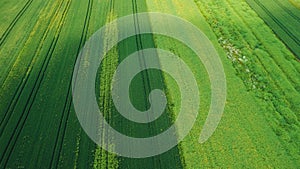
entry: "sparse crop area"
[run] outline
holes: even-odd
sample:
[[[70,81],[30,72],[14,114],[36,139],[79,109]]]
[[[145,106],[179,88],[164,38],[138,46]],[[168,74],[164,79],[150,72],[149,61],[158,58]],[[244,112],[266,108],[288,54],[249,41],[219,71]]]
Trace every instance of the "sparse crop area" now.
[[[1,0],[0,5],[0,159],[0,168],[92,168],[97,169],[112,168],[164,168],[300,168],[300,162],[300,30],[300,15],[299,0],[275,0],[271,1],[255,0],[129,0],[59,0],[33,1]],[[168,129],[175,122],[181,107],[181,93],[175,80],[167,73],[154,69],[144,70],[135,76],[130,85],[130,100],[137,110],[146,111],[150,108],[149,95],[152,90],[159,89],[165,92],[168,102],[166,110],[157,120],[149,123],[135,123],[122,116],[115,107],[111,94],[111,84],[118,65],[128,56],[137,51],[149,48],[158,48],[170,51],[182,59],[191,70],[199,86],[200,100],[200,110],[194,126],[185,139],[167,152],[149,158],[126,158],[105,150],[92,141],[82,128],[77,118],[72,101],[72,78],[77,56],[87,40],[102,26],[120,17],[141,12],[159,12],[175,15],[192,23],[206,35],[216,49],[222,62],[226,76],[227,88],[227,96],[223,117],[215,132],[207,142],[200,144],[198,140],[210,108],[211,90],[209,75],[204,65],[189,47],[177,40],[170,37],[154,34],[140,34],[139,29],[145,24],[133,16],[136,36],[130,37],[120,42],[109,51],[98,69],[95,87],[98,104],[107,122],[119,132],[132,137],[143,138],[154,136]],[[118,39],[119,28],[115,25],[104,31],[109,35],[103,40],[105,49],[109,40]],[[147,65],[144,54],[140,53],[136,63],[141,69]],[[182,73],[183,66],[179,64],[172,66],[179,77]],[[161,24],[165,30],[171,31],[178,28],[170,28],[166,22]],[[160,60],[154,56],[152,61],[159,65]],[[120,76],[125,78],[129,72],[123,71]],[[181,30],[183,35],[189,36],[188,30]],[[103,128],[103,136],[111,134]],[[122,79],[117,79],[120,86],[124,83]],[[113,148],[117,145],[105,145]],[[190,38],[191,44],[195,40]],[[206,44],[199,44],[205,48]]]

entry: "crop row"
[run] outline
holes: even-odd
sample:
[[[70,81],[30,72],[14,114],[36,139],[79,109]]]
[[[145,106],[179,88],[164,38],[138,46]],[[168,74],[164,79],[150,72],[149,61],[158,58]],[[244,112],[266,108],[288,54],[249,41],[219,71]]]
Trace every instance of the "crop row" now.
[[[72,81],[70,80],[68,87],[66,98],[63,109],[62,114],[61,121],[60,119],[57,135],[55,141],[53,155],[51,159],[51,164],[50,168],[58,168],[59,160],[61,153],[63,145],[63,139],[64,141],[67,126],[68,120],[70,116],[70,111],[72,104],[72,98],[71,91]],[[90,18],[92,10],[93,0],[88,0],[88,5],[85,17],[84,24],[77,53],[77,55],[80,51],[80,50],[87,38],[88,27],[90,22]],[[79,146],[79,142],[78,141],[77,146]],[[74,64],[75,66],[75,61]],[[81,138],[76,138],[79,139]]]
[[[296,8],[300,9],[300,1],[298,0],[289,0],[288,4],[289,3],[290,3],[296,7]]]
[[[25,104],[19,115],[19,117],[12,116],[16,114],[16,108],[15,108],[18,102],[20,102],[21,95],[23,92],[25,85],[27,85],[28,79],[31,73],[32,67],[33,62],[30,62],[30,65],[27,66],[27,72],[22,79],[25,79],[18,86],[18,87],[9,107],[6,112],[1,124],[1,136],[4,137],[3,134],[8,122],[10,122],[9,125],[12,126],[11,117],[15,117],[14,118],[13,120],[17,122],[15,128],[13,129],[11,134],[6,133],[5,137],[9,138],[9,139],[2,154],[5,155],[0,159],[4,160],[1,164],[5,169],[8,160],[11,154],[13,149],[22,129],[23,128],[33,103],[35,97],[39,87],[43,78],[43,73],[47,67],[48,64],[56,42],[63,22],[65,17],[61,17],[59,24],[61,26],[57,28],[56,35],[56,37],[52,42],[47,55],[41,64],[41,69],[37,72],[37,76],[35,81],[31,81],[30,83],[33,83],[32,89],[28,96],[30,97],[26,100]],[[61,16],[65,15],[68,8],[69,4],[67,4],[64,11]],[[47,35],[48,29],[43,39],[44,40]],[[37,49],[35,56],[37,56],[39,51]],[[33,57],[31,61],[34,61]]]
[[[272,29],[282,40],[286,45],[286,46],[290,48],[293,53],[299,58],[299,52],[300,54],[299,48],[300,44],[299,35],[300,35],[298,30],[296,29],[300,26],[299,23],[299,11],[294,10],[295,12],[293,13],[287,8],[282,5],[279,1],[270,1],[266,2],[255,0],[247,0],[247,1],[252,8],[257,12]]]
[[[117,1],[115,7],[116,14],[120,17],[126,15],[133,14],[134,24],[131,28],[135,28],[136,36],[131,37],[119,43],[118,46],[119,62],[121,62],[129,55],[139,50],[155,47],[154,41],[152,35],[139,35],[140,27],[143,23],[135,13],[146,12],[147,8],[146,1],[141,1],[133,0],[129,2]],[[131,82],[130,93],[132,104],[139,110],[144,111],[149,109],[150,105],[148,101],[149,93],[154,89],[160,89],[164,90],[164,84],[161,72],[153,70],[148,70],[140,72]],[[141,124],[135,123],[126,119],[113,109],[113,119],[118,123],[113,126],[120,132],[133,137],[149,137],[158,134],[171,125],[171,120],[166,112],[160,118],[153,122],[145,124]],[[120,168],[138,168],[143,165],[147,168],[176,168],[181,167],[177,146],[168,152],[154,157],[138,159],[134,159],[121,157],[118,157]],[[143,52],[140,52],[139,59],[133,64],[138,64],[141,69],[148,64],[144,58]],[[121,77],[127,77],[126,71],[120,73],[122,73]],[[120,86],[124,80],[119,79]],[[157,57],[152,60],[159,62]]]
[[[110,125],[117,122],[112,120],[112,110],[111,108],[113,105],[110,93],[111,85],[113,74],[116,69],[118,62],[118,52],[115,46],[105,57],[105,58],[102,62],[100,69],[101,70],[99,75],[100,77],[100,84],[96,85],[100,87],[99,98],[99,104],[101,111],[106,119],[106,120]],[[95,151],[94,158],[93,168],[97,169],[100,168],[118,168],[118,161],[116,155],[108,152],[104,149],[98,146]],[[115,41],[117,37],[117,25],[112,25],[114,26],[109,27],[105,30],[106,34],[104,41],[104,47],[102,48],[107,48],[107,43],[111,40]],[[114,1],[110,1],[109,8],[107,15],[106,23],[111,22],[118,17],[114,14]],[[107,137],[110,137],[110,133],[108,133],[107,129],[102,126],[100,129],[102,134],[101,138],[104,139]],[[107,146],[106,149],[113,149],[115,145],[111,145],[105,144],[108,140],[101,140],[102,144]]]
[[[71,96],[71,77],[77,54],[87,38],[88,27],[90,23],[90,17],[92,10],[93,1],[81,2],[65,1],[58,0],[32,4],[34,10],[38,9],[42,11],[29,19],[37,18],[36,24],[29,36],[22,50],[16,57],[17,58],[1,88],[1,97],[6,98],[8,104],[1,103],[1,109],[6,110],[1,123],[1,145],[6,145],[1,148],[1,166],[5,167],[16,166],[15,167],[29,166],[32,168],[39,168],[39,166],[47,166],[54,168],[69,166],[74,162],[74,167],[85,168],[92,163],[94,145],[80,129],[80,125],[76,121],[75,113],[72,107]],[[12,39],[10,35],[3,45],[10,46]],[[11,101],[9,96],[12,91],[15,91]],[[24,22],[28,17],[25,17],[19,24]],[[73,154],[71,149],[75,149],[77,153]],[[76,15],[72,12],[80,10]],[[87,10],[81,10],[84,9],[87,4]],[[78,41],[73,39],[78,37]],[[81,16],[85,17],[80,20]]]
[[[296,163],[292,156],[296,154],[297,130],[297,105],[297,101],[291,98],[299,96],[299,63],[291,53],[280,42],[249,6],[245,2],[221,1],[195,1],[197,6],[191,1],[170,0],[162,2],[148,0],[147,5],[150,10],[173,14],[186,19],[202,30],[215,46],[222,60],[227,79],[227,91],[228,95],[223,117],[220,124],[212,137],[205,144],[198,144],[198,138],[209,108],[210,88],[207,82],[208,76],[203,66],[197,62],[197,57],[183,44],[171,38],[155,36],[156,46],[171,51],[184,60],[192,70],[200,87],[200,96],[201,100],[199,116],[192,131],[179,146],[182,164],[187,168],[192,168],[196,166],[207,168],[242,168],[246,166],[253,168],[258,168],[268,166],[279,166],[286,167],[285,161],[289,161],[292,168]],[[179,109],[179,91],[175,89],[175,83],[166,76],[165,80],[168,91],[167,98],[171,98],[172,113],[176,114]],[[278,121],[278,117],[283,124],[288,118],[292,130],[286,131],[289,127],[282,131],[275,131],[274,126],[284,128],[273,123]],[[162,24],[166,30],[171,31],[167,22]],[[270,101],[260,100],[261,96]],[[180,70],[180,65],[173,66]],[[277,106],[275,112],[273,104]],[[279,160],[277,154],[281,154]],[[285,83],[280,85],[279,81]],[[277,94],[272,96],[272,92]],[[272,101],[268,97],[273,97]]]
[[[283,1],[275,0],[276,4],[278,4],[278,6],[279,6],[287,13],[297,21],[300,22],[300,13],[297,11],[292,6],[291,7],[287,1]]]
[[[290,55],[287,49],[278,52],[274,52],[279,45],[280,47],[280,42],[265,37],[271,35],[270,31],[265,31],[266,29],[256,18],[251,20],[245,18],[255,17],[251,13],[248,6],[244,4],[244,10],[235,10],[238,5],[242,6],[240,2],[238,3],[229,0],[226,2],[217,2],[208,4],[217,8],[226,7],[227,10],[218,10],[218,12],[210,10],[208,5],[204,6],[205,2],[198,3],[199,7],[206,17],[219,40],[220,45],[227,51],[228,58],[232,61],[237,73],[248,87],[248,91],[253,91],[259,99],[264,112],[270,125],[274,131],[281,139],[290,156],[294,157],[297,153],[294,148],[297,144],[298,134],[296,134],[299,130],[299,108],[296,98],[299,98],[299,72],[292,63],[296,59],[285,58],[285,55]],[[290,66],[281,66],[286,64]],[[265,33],[259,36],[263,32]]]
[[[7,37],[8,35],[11,31],[18,21],[22,16],[24,13],[32,3],[33,0],[28,0],[23,7],[18,13],[11,23],[8,27],[3,34],[0,39],[0,48]]]

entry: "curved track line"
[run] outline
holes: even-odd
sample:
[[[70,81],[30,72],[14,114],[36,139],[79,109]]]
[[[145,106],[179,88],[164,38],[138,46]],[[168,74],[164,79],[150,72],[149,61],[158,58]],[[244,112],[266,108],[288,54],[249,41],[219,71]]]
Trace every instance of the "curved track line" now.
[[[27,66],[26,72],[22,78],[21,82],[18,84],[17,88],[14,93],[11,101],[10,101],[5,113],[4,117],[1,119],[0,124],[0,138],[2,135],[3,131],[6,126],[9,119],[12,114],[12,112],[15,107],[24,88],[27,83],[28,79],[33,67],[34,61],[36,57],[39,53],[48,35],[50,29],[48,25],[48,28],[44,31],[44,35],[41,39],[40,44],[35,52],[34,56],[31,59],[28,65]],[[54,17],[53,18],[50,22],[49,25],[52,25],[56,18],[58,13],[58,9],[61,7],[62,3],[62,1],[54,13]]]
[[[55,142],[54,151],[51,159],[49,168],[58,168],[60,154],[63,146],[63,142],[65,135],[71,107],[72,106],[71,87],[72,83],[71,79],[68,86],[67,96],[64,105],[62,116],[60,121],[58,130]],[[84,43],[87,37],[88,28],[90,21],[90,17],[92,12],[93,0],[89,0],[88,3],[88,8],[86,14],[84,25],[84,26],[81,37],[77,53],[77,55],[79,54],[80,50]],[[61,140],[59,140],[60,134],[61,132]],[[56,150],[57,151],[57,155],[55,158]],[[58,145],[59,141],[61,143]],[[73,65],[75,65],[75,61],[74,63]],[[58,150],[55,149],[59,148],[58,149]],[[74,59],[75,60],[76,62],[76,59]],[[72,73],[72,75],[71,78],[73,75]]]
[[[2,35],[0,39],[0,47],[2,46],[8,35],[14,27],[18,21],[28,8],[31,4],[32,4],[33,0],[28,0],[21,10],[20,12],[19,10],[19,12],[10,24],[9,26]]]
[[[48,66],[48,65],[53,53],[61,31],[65,21],[67,10],[68,12],[71,3],[70,0],[66,3],[66,7],[63,12],[63,15],[60,21],[58,31],[57,29],[56,34],[51,44],[51,46],[48,51],[47,56],[43,63],[42,68],[39,72],[38,77],[31,92],[28,100],[27,100],[25,108],[23,109],[23,113],[20,118],[19,117],[18,123],[14,131],[9,140],[9,142],[4,151],[3,156],[8,152],[6,159],[5,160],[2,156],[1,160],[1,163],[4,162],[4,168],[5,168],[14,148],[19,136],[29,114],[32,107],[34,101],[37,95],[39,88],[44,77],[44,74]]]
[[[278,0],[274,0],[277,5],[279,6],[285,11],[292,17],[299,22],[300,22],[300,18],[292,12]]]
[[[300,40],[292,33],[285,27],[284,26],[278,19],[274,17],[270,11],[261,3],[257,0],[252,0],[273,20],[273,22],[279,26],[281,30],[287,34],[289,38],[299,46],[300,46]],[[284,40],[283,40],[282,36],[278,35],[277,35],[282,41],[290,50],[296,56],[299,58],[300,57],[295,50],[297,49],[295,49],[290,47],[289,43]],[[250,6],[252,7],[252,6],[248,1],[250,0],[246,0]],[[273,29],[272,30],[276,32],[280,30]],[[271,25],[267,23],[267,25],[269,25],[272,29],[272,26]]]

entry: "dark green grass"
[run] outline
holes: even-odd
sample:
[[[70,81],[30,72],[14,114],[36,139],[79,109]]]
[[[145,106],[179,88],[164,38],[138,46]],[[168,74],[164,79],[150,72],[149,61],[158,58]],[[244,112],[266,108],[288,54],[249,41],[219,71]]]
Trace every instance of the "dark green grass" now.
[[[251,0],[247,0],[248,3],[258,14],[270,27],[276,34],[285,44],[298,58],[299,60],[300,56],[300,34],[299,30],[300,24],[300,11],[295,7],[291,5],[286,4],[286,2],[276,1],[271,1]]]
[[[71,94],[70,87],[73,68],[77,54],[87,38],[108,21],[109,12],[114,11],[114,4],[117,4],[115,13],[119,16],[127,15],[132,13],[146,11],[146,6],[144,2],[119,2],[109,1],[105,2],[95,1],[66,1],[55,0],[44,2],[32,2],[16,22],[11,16],[11,23],[15,24],[10,29],[8,22],[4,39],[1,48],[1,93],[1,130],[1,168],[9,167],[14,168],[22,167],[39,168],[45,167],[54,168],[67,168],[71,166],[81,168],[114,168],[118,166],[114,155],[108,153],[95,145],[82,130],[77,120],[71,101]],[[133,104],[139,109],[144,110],[148,108],[148,94],[154,88],[164,88],[160,72],[154,71],[147,71],[140,74],[133,83],[131,92]],[[163,155],[145,159],[137,159],[119,158],[120,167],[127,168],[138,168],[145,165],[150,168],[158,167],[165,168],[177,168],[181,167],[178,149],[175,148]],[[169,126],[171,119],[167,113],[160,120],[152,124],[143,126],[132,124],[123,118],[111,119],[112,125],[120,121],[116,127],[122,132],[139,137],[157,134]],[[137,50],[155,46],[151,35],[136,37],[127,40],[118,46],[121,60],[129,54]],[[24,8],[24,4],[20,4],[20,8]],[[133,133],[127,129],[134,129]]]
[[[6,48],[1,48],[1,63],[5,63],[10,58],[14,58],[14,54],[10,56],[10,52],[16,52],[17,58],[7,65],[10,69],[8,78],[3,84],[1,90],[1,99],[6,101],[1,103],[1,117],[3,117],[5,123],[0,123],[4,133],[1,133],[1,168],[16,168],[20,167],[37,168],[67,168],[71,166],[83,168],[93,167],[93,151],[95,147],[94,143],[81,131],[74,112],[71,108],[71,101],[70,84],[74,63],[79,49],[86,38],[86,31],[88,22],[85,22],[89,5],[83,1],[48,1],[46,2],[35,2],[31,8],[32,16],[23,17],[9,35],[5,44]],[[21,46],[17,40],[24,41]],[[30,35],[26,36],[22,36],[23,32]],[[32,29],[26,29],[26,27],[35,27]],[[80,150],[80,157],[76,152]],[[4,68],[0,71],[6,71]]]
[[[143,71],[136,76],[132,82],[130,88],[130,94],[132,103],[138,110],[143,111],[147,110],[150,106],[148,100],[149,93],[154,89],[160,89],[165,90],[164,83],[161,72],[153,70],[146,70],[148,71]],[[114,108],[112,111],[113,121],[116,121],[115,128],[122,133],[130,136],[139,137],[147,137],[156,135],[168,128],[172,124],[171,119],[170,112],[166,111],[160,118],[153,122],[146,124],[140,124],[129,121],[120,115]],[[144,168],[182,168],[178,148],[176,147],[165,153],[157,156],[148,158],[136,159],[119,157],[119,168],[140,168],[141,166]],[[134,52],[143,49],[155,47],[154,41],[152,35],[142,35],[129,38],[125,40],[118,45],[119,63],[129,55]],[[130,14],[140,12],[147,12],[147,7],[145,1],[131,1],[131,2],[115,1],[115,12],[119,17]],[[139,61],[141,67],[146,64],[143,58],[146,56],[141,55]],[[134,27],[138,27],[140,23],[135,23]],[[158,57],[156,58],[158,63],[159,63]]]

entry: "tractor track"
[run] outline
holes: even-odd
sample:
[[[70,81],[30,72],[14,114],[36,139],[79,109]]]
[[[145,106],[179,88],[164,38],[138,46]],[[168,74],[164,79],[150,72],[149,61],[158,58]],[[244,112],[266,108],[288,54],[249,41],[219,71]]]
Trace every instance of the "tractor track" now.
[[[55,36],[47,53],[46,59],[44,61],[42,65],[42,69],[39,70],[38,76],[34,84],[34,86],[26,103],[26,105],[22,112],[23,112],[21,116],[18,121],[17,125],[14,130],[9,140],[8,145],[6,145],[5,149],[1,158],[0,164],[5,168],[14,148],[23,127],[24,127],[26,120],[27,119],[33,104],[38,92],[39,88],[44,77],[45,72],[48,66],[48,65],[53,53],[61,31],[64,24],[67,12],[69,9],[71,2],[71,0],[69,0],[66,5],[65,9],[64,9],[62,17],[59,23],[59,27],[56,32]],[[4,155],[8,154],[7,155],[7,156]]]
[[[59,125],[56,138],[55,143],[54,151],[51,159],[49,168],[58,168],[60,154],[63,146],[63,141],[65,137],[66,130],[72,104],[72,97],[71,93],[72,89],[72,81],[71,79],[68,86],[67,96],[65,101],[62,116]],[[80,41],[78,49],[77,54],[78,55],[82,46],[83,46],[85,41],[87,38],[88,28],[90,21],[90,17],[92,12],[93,0],[89,0],[88,2],[88,6],[84,23],[84,25]],[[55,158],[56,150],[58,148],[57,152],[57,156]],[[75,58],[73,65],[75,65],[76,61],[76,59]],[[57,146],[60,141],[60,143],[58,147]],[[73,76],[73,72],[71,77],[72,78]],[[59,141],[60,136],[61,134],[61,138]]]
[[[139,19],[137,13],[139,13],[138,2],[137,0],[132,0],[132,9],[134,17],[134,21],[135,33],[136,34],[135,39],[137,49],[140,53],[139,59],[139,63],[141,68],[145,68],[147,67],[147,62],[146,64],[145,56],[142,50],[146,48],[145,47],[143,43],[142,35],[140,33],[140,24],[141,24]],[[149,71],[146,69],[141,72],[141,74],[144,91],[145,108],[149,107],[148,106],[147,100],[148,92],[150,92],[152,86],[151,84]],[[147,159],[148,162],[152,161],[151,164],[153,168],[163,168],[163,166],[162,162],[163,158],[161,156],[158,156]],[[155,134],[155,129],[159,129],[156,123],[147,123],[149,129],[145,132],[147,132],[152,135],[153,134]],[[162,76],[157,76],[157,78],[162,78]],[[164,85],[162,82],[161,87],[164,87]],[[171,124],[170,120],[166,123]],[[150,40],[153,41],[153,39]],[[170,119],[165,119],[168,120]]]
[[[226,2],[228,5],[241,21],[248,27],[252,34],[256,39],[258,41],[260,41],[256,34],[253,31],[250,27],[248,23],[246,23],[246,22],[240,15],[233,7],[230,2],[227,1],[229,0],[226,0]],[[282,115],[282,114],[274,102],[267,103],[274,111],[279,113],[281,115],[282,119],[286,124],[288,120],[286,116]],[[257,60],[259,64],[262,68],[263,71],[269,74],[270,74],[270,72],[266,66],[264,62],[259,56],[254,55],[256,60]],[[270,83],[277,87],[275,88],[281,89],[280,85],[273,77],[269,77],[269,79]],[[203,16],[204,16],[208,23],[210,23],[208,17],[204,15],[203,11],[200,10]],[[289,102],[289,100],[284,96],[283,98],[285,102]],[[272,116],[274,119],[278,119],[279,118],[275,116],[277,115],[272,114]],[[243,42],[250,46],[249,42],[245,41]],[[276,98],[273,93],[272,92],[272,97]],[[280,141],[281,143],[285,143],[281,140]],[[277,62],[273,60],[273,57],[272,59],[275,63]],[[251,136],[248,134],[249,137],[253,137]],[[286,75],[284,71],[283,73],[285,75]],[[295,112],[291,110],[294,114]],[[273,132],[275,132],[274,129],[273,130],[272,128]],[[216,33],[215,35],[218,37]],[[290,155],[288,151],[287,153]],[[246,128],[245,128],[246,130],[248,129]],[[204,8],[206,7],[205,5]],[[212,26],[211,24],[210,26]]]
[[[135,15],[138,13],[138,9],[137,2],[136,0],[132,0],[133,10],[134,18],[134,22],[136,38],[136,46],[138,51],[143,50],[144,49],[143,44],[143,43],[140,32],[140,27],[139,22],[138,15]],[[146,69],[144,71],[144,73],[142,73],[142,78],[144,85],[143,84],[144,89],[145,103],[145,108],[147,108],[147,91],[150,91],[151,87],[150,80],[148,72],[148,70]],[[146,68],[147,66],[146,63],[144,56],[145,58],[143,51],[141,51],[141,56],[140,54],[139,59],[140,67],[142,68]],[[150,130],[149,132],[151,133],[153,130],[152,126],[148,123],[148,126]]]
[[[108,100],[107,106],[109,109],[107,117],[108,124],[109,123],[112,121],[112,109],[111,109],[113,105],[111,100],[111,96],[106,96],[104,95],[103,103],[102,103],[104,107],[106,107],[105,102],[104,100]],[[110,5],[109,13],[107,14],[111,15],[108,17],[113,17],[114,9],[115,5],[114,0],[110,0]],[[106,161],[105,159],[106,166],[108,169],[110,159],[109,158],[109,153],[103,149],[101,153],[106,155]],[[107,135],[105,136],[107,137],[103,136],[104,137],[102,138],[107,138],[106,143],[109,143],[109,136],[108,129],[103,126],[102,127],[102,129],[106,130],[103,132],[102,130],[103,135]],[[111,82],[106,80],[109,79],[110,79],[111,74],[106,74],[106,78],[104,78],[105,80],[105,84],[111,84]],[[109,65],[110,69],[113,69],[113,60],[109,59],[107,60],[110,61]],[[109,150],[108,144],[103,144],[106,145],[106,149]],[[109,18],[109,22],[110,22],[115,18]],[[110,92],[110,85],[108,85],[109,90]],[[105,92],[104,92],[104,94],[108,94]],[[105,90],[106,92],[106,89],[104,89]],[[110,29],[109,31],[111,31]],[[114,31],[113,29],[112,31]],[[109,43],[108,41],[107,43]],[[105,124],[101,124],[103,125]],[[106,88],[106,85],[105,86]]]
[[[28,0],[23,7],[18,13],[16,16],[10,24],[3,34],[0,39],[0,47],[2,46],[7,37],[10,33],[11,31],[14,27],[18,21],[23,15],[27,10],[31,4],[32,4],[33,0]]]
[[[251,28],[251,26],[247,23],[246,22],[240,15],[228,0],[225,1],[232,10],[236,15],[248,28],[257,41],[261,41],[259,37],[256,34]],[[278,66],[278,67],[281,71],[283,75],[287,78],[288,81],[295,90],[299,93],[300,93],[300,92],[296,87],[297,85],[284,69],[282,67]],[[278,65],[280,65],[276,59],[275,60],[273,56],[268,49],[266,52],[271,56],[270,58]],[[263,61],[257,57],[256,57],[259,61],[260,64],[263,65]],[[266,67],[264,65],[264,71],[268,72]],[[279,84],[277,83],[276,87],[281,88]],[[246,40],[245,43],[247,43],[250,47],[250,45]],[[265,44],[264,46],[263,44],[262,46],[266,48]],[[288,103],[288,100],[286,98],[285,99]],[[299,74],[299,72],[296,73]],[[273,83],[275,83],[274,80]]]
[[[270,17],[275,24],[279,26],[282,31],[286,33],[291,40],[296,43],[297,46],[300,46],[300,40],[291,32],[275,17],[272,14],[262,3],[257,0],[253,0],[266,14]],[[293,48],[291,48],[289,44],[283,40],[281,36],[277,35],[282,41],[290,50],[290,51],[294,53],[294,55],[298,57],[299,59],[300,55],[299,57],[297,53]],[[252,7],[252,5],[248,2],[251,0],[246,0],[248,4]],[[268,25],[272,28],[272,26],[266,22],[264,22]],[[278,32],[275,29],[271,29],[276,32]]]
[[[279,26],[280,26],[281,29],[288,34],[288,36],[296,42],[296,44],[300,46],[300,40],[292,33],[275,17],[272,14],[262,3],[257,0],[252,0],[262,9],[263,9],[264,12]]]
[[[279,6],[285,11],[292,17],[299,22],[300,22],[300,18],[292,12],[278,0],[274,0],[277,5]]]
[[[6,67],[5,71],[3,71],[2,80],[0,77],[0,89],[2,88],[7,80],[8,77],[13,68],[16,63],[16,61],[20,56],[23,51],[23,48],[22,48],[16,52],[13,55],[12,53],[11,61],[7,64],[9,65],[5,65]],[[30,38],[30,34],[29,32],[27,36],[26,34],[26,38],[22,38],[24,39],[24,43],[21,43],[21,46],[26,46],[28,42],[32,39]],[[37,19],[34,26],[33,27],[30,32],[32,32],[31,33],[35,31],[35,26],[37,26],[39,24]],[[38,9],[40,10],[38,16],[43,12],[43,9],[40,9],[40,6],[42,6],[41,4]],[[45,9],[46,8],[50,1],[47,1],[47,5],[45,5]],[[0,45],[0,47],[0,52],[2,49]],[[20,45],[18,42],[16,45]]]
[[[48,28],[44,31],[44,35],[41,39],[40,44],[34,55],[27,66],[26,72],[22,78],[21,83],[19,83],[11,101],[10,101],[8,106],[5,112],[5,114],[0,123],[0,138],[2,135],[3,131],[6,126],[9,119],[12,114],[13,110],[14,110],[17,103],[24,88],[27,83],[34,64],[34,61],[39,53],[40,53],[41,48],[42,48],[45,41],[48,36],[50,29],[50,27],[53,23],[57,17],[58,13],[58,9],[60,9],[63,3],[63,1],[61,1],[57,8],[56,12],[54,12],[54,17],[52,17],[52,19],[49,23]]]

